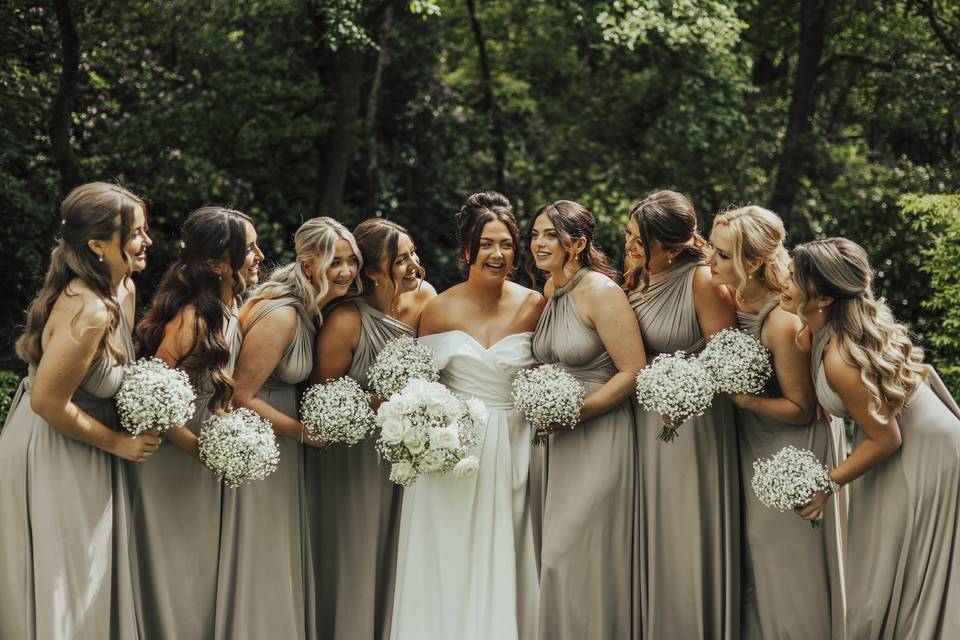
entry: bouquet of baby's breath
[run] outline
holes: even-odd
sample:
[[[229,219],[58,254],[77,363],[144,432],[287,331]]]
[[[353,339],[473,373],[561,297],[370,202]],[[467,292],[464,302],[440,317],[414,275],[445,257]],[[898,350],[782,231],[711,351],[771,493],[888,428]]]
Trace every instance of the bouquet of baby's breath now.
[[[212,415],[203,422],[199,437],[200,460],[231,488],[236,488],[245,482],[264,479],[276,470],[279,462],[279,449],[271,423],[249,409],[239,408],[222,415]]]
[[[636,380],[636,396],[641,407],[658,413],[669,420],[670,424],[664,426],[658,437],[665,442],[671,442],[676,436],[676,429],[691,417],[702,415],[711,406],[715,391],[714,383],[711,377],[695,358],[689,358],[682,350],[672,354],[659,354],[653,362],[638,373]]]
[[[723,329],[714,335],[700,355],[698,360],[715,381],[717,393],[744,394],[757,395],[762,393],[773,372],[771,362],[771,354],[762,344],[751,335],[735,329]]]
[[[351,446],[364,439],[371,434],[376,425],[374,414],[370,407],[370,394],[364,392],[355,380],[346,376],[330,380],[325,383],[313,385],[308,388],[301,403],[301,414],[302,422],[312,438],[345,444]]]
[[[489,413],[484,404],[476,399],[462,400],[441,383],[414,378],[401,391],[379,406],[376,418],[380,431],[376,446],[385,459],[392,463],[390,480],[404,486],[410,486],[424,473],[445,473],[452,470],[457,477],[469,477],[477,472],[479,465],[478,451],[481,445],[481,436]]]
[[[124,369],[121,387],[114,398],[123,428],[135,436],[149,429],[165,430],[174,427],[183,426],[194,414],[196,396],[188,377],[182,370],[169,368],[163,361],[156,358],[144,358],[128,365]]]
[[[753,461],[754,475],[751,483],[754,492],[760,502],[766,506],[781,511],[787,511],[806,504],[815,493],[822,491],[833,493],[839,490],[839,485],[829,476],[829,471],[816,457],[811,451],[787,446],[768,459]],[[812,525],[816,527],[818,523],[813,520]]]
[[[382,398],[387,399],[402,390],[411,379],[420,379],[433,382],[439,380],[439,373],[433,359],[433,353],[431,349],[413,338],[405,336],[391,340],[381,349],[367,374],[371,389]]]
[[[514,406],[533,426],[533,434],[532,445],[543,445],[547,438],[536,435],[538,429],[555,424],[563,425],[572,428],[578,422],[585,395],[583,387],[571,374],[559,367],[550,364],[546,364],[535,368],[522,370],[516,374],[512,383]]]

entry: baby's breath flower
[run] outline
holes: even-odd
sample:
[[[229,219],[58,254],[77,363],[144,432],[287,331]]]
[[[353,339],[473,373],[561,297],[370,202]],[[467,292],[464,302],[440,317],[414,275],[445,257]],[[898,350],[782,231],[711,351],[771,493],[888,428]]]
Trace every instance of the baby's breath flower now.
[[[771,354],[762,344],[749,334],[735,329],[723,329],[714,336],[698,358],[700,363],[714,379],[718,393],[742,394],[757,395],[762,393],[772,375]]]
[[[636,396],[641,407],[655,412],[670,420],[671,426],[664,426],[659,436],[660,440],[668,442],[676,438],[676,429],[683,423],[692,417],[702,415],[711,406],[715,392],[714,381],[695,358],[688,358],[682,350],[673,354],[662,354],[656,357],[653,362],[638,373],[636,380]]]
[[[787,511],[806,504],[815,493],[822,491],[832,493],[838,491],[840,486],[830,478],[828,469],[822,464],[811,451],[787,446],[766,460],[758,460],[753,462],[754,474],[751,484],[754,492],[759,501],[766,506],[781,511]]]
[[[535,435],[538,429],[556,424],[573,428],[579,419],[585,393],[581,384],[569,373],[557,366],[547,364],[531,369],[523,370],[517,373],[513,381],[513,394],[514,406],[533,426],[534,435],[532,443],[536,445],[543,445],[546,438]]]
[[[188,377],[182,370],[169,368],[164,362],[156,358],[144,358],[125,367],[121,387],[114,398],[123,428],[135,436],[148,429],[164,430],[184,425],[194,414],[196,396]]]
[[[304,395],[301,405],[301,417],[304,425],[312,438],[341,443],[351,446],[366,438],[376,426],[374,413],[370,408],[370,394],[364,392],[355,380],[346,376],[323,383],[310,386]]]
[[[380,351],[374,363],[367,372],[368,380],[373,391],[383,398],[388,399],[403,389],[411,379],[417,378],[433,382],[439,380],[439,373],[434,363],[432,349],[410,337],[404,336],[389,341]]]

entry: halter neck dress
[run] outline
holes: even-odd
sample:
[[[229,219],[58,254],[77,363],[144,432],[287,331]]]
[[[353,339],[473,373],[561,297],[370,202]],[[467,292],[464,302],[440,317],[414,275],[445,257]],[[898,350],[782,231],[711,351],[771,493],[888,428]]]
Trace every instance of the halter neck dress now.
[[[128,546],[131,534],[127,507],[127,485],[120,460],[105,451],[64,436],[31,409],[31,394],[36,368],[31,366],[13,401],[0,435],[0,638],[42,640],[47,638],[120,639],[136,637],[137,629]],[[93,360],[72,401],[82,412],[112,429],[121,430],[112,400],[122,381],[123,368],[104,351]],[[117,334],[128,363],[135,357],[128,321],[121,311]]]
[[[540,590],[538,635],[545,640],[593,638],[630,638],[639,631],[637,555],[637,455],[634,416],[629,398],[603,414],[577,425],[573,430],[554,433],[542,448],[536,447],[531,473],[536,479],[542,521],[537,528],[540,532]],[[590,271],[583,268],[549,298],[532,339],[534,357],[540,362],[558,365],[576,378],[589,396],[618,372],[597,331],[583,323],[571,293]]]
[[[736,425],[731,401],[719,396],[703,416],[692,418],[679,427],[675,440],[667,444],[656,439],[663,425],[661,415],[637,410],[637,434],[640,457],[640,496],[642,512],[640,559],[642,638],[683,638],[687,640],[736,640],[740,633],[741,580],[740,487]],[[658,354],[680,350],[696,354],[706,343],[696,315],[693,281],[698,264],[685,259],[652,276],[646,291],[637,288],[628,294],[644,338],[648,363]]]
[[[313,633],[311,615],[314,584],[310,553],[302,448],[299,442],[287,437],[277,437],[280,454],[278,469],[265,479],[245,484],[235,489],[224,487],[220,556],[218,571],[215,638],[225,640],[258,640],[262,638],[302,638]],[[257,397],[275,409],[291,417],[298,417],[301,384],[309,377],[313,362],[313,345],[317,325],[294,297],[260,300],[246,325],[247,331],[273,311],[290,305],[296,310],[298,320],[293,338],[275,368],[257,393]]]
[[[743,640],[789,638],[816,640],[844,638],[845,593],[843,579],[843,533],[845,529],[846,510],[840,498],[828,502],[820,528],[813,528],[791,512],[779,512],[760,503],[752,490],[753,466],[755,461],[768,458],[787,446],[809,450],[831,470],[845,457],[843,421],[837,418],[830,422],[814,420],[805,425],[787,424],[736,406],[740,454],[740,469],[743,492],[744,545],[743,550],[743,607],[742,636]],[[779,303],[779,297],[773,297],[757,314],[737,310],[738,327],[759,341],[764,323]],[[782,396],[774,374],[763,395],[774,397]]]
[[[897,416],[902,439],[900,448],[849,485],[849,517],[846,574],[847,596],[847,637],[879,639],[960,638],[960,409],[931,366],[927,368],[928,378],[918,386],[910,400]],[[833,334],[828,327],[814,334],[810,368],[819,402],[832,416],[851,417],[840,397],[829,385],[822,365],[823,353]],[[855,429],[854,450],[867,438],[861,429]]]
[[[318,627],[321,637],[346,640],[361,639],[378,640],[388,638],[392,613],[394,580],[402,488],[389,480],[390,463],[380,458],[373,437],[351,446],[332,445],[322,450],[307,449],[307,463],[310,510],[315,572],[318,580],[317,607]],[[364,388],[368,388],[367,372],[384,346],[395,338],[416,336],[413,328],[373,307],[360,297],[342,304],[355,304],[360,318],[360,336],[347,374]]]

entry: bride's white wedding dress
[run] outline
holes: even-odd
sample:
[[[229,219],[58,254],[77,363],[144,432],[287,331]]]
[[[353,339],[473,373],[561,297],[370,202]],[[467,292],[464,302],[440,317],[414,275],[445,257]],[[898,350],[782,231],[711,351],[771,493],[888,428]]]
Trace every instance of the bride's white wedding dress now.
[[[486,349],[466,332],[454,330],[419,338],[434,351],[442,382],[461,396],[482,399],[490,413],[483,437],[478,473],[470,478],[426,474],[403,493],[391,638],[395,640],[475,640],[530,638],[534,634],[538,585],[527,491],[531,432],[523,417],[513,410],[511,395],[512,375],[534,363],[529,333],[511,334]]]

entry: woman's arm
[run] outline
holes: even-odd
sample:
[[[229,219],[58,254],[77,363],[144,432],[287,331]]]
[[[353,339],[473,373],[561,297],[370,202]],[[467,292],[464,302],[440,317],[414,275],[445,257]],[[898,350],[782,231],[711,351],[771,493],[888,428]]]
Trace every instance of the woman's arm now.
[[[844,461],[830,472],[831,479],[842,486],[860,477],[891,455],[901,446],[902,438],[898,421],[889,411],[887,406],[882,407],[881,415],[885,418],[884,422],[871,415],[869,409],[872,398],[861,382],[859,369],[845,361],[837,348],[831,344],[827,346],[823,364],[828,383],[839,396],[856,424],[863,432],[865,437]],[[829,495],[821,492],[815,495],[808,504],[797,510],[804,519],[817,520],[822,516],[823,503]]]
[[[723,329],[736,327],[736,311],[732,297],[725,286],[714,283],[708,267],[698,265],[694,274],[693,283],[694,304],[699,325],[706,341],[709,342],[716,333]]]
[[[327,316],[316,337],[314,353],[314,365],[310,377],[310,384],[316,384],[346,375],[352,363],[354,354],[359,342],[361,330],[361,319],[357,307],[350,303],[344,303],[333,309]]]
[[[772,352],[774,373],[781,391],[781,397],[768,397],[740,394],[731,395],[732,399],[739,407],[786,424],[807,425],[813,419],[816,405],[815,395],[810,374],[809,353],[797,345],[796,336],[801,327],[801,323],[798,317],[775,309],[770,314],[764,328],[764,337],[768,341],[765,345]]]
[[[271,422],[276,434],[300,441],[303,437],[303,426],[300,421],[279,411],[256,395],[279,363],[295,336],[299,319],[297,311],[292,305],[285,305],[272,310],[245,331],[242,345],[234,371],[234,392],[233,401],[237,406],[249,408]]]
[[[191,305],[180,310],[176,316],[164,327],[164,334],[155,356],[171,368],[176,368],[181,365],[181,361],[190,351],[193,347],[195,332],[195,310]],[[198,437],[188,427],[182,426],[168,429],[165,433],[165,437],[182,450],[195,458],[199,459]]]
[[[617,373],[602,386],[584,399],[579,422],[583,422],[603,414],[622,402],[633,392],[637,373],[645,366],[646,362],[644,347],[638,323],[625,293],[613,282],[605,278],[596,284],[592,284],[583,299],[586,303],[581,312],[594,327],[617,369]],[[540,430],[540,436],[567,429],[559,425]]]
[[[33,379],[31,395],[31,409],[63,435],[131,461],[142,461],[150,457],[160,444],[159,437],[153,434],[143,434],[137,437],[113,430],[81,410],[72,400],[96,355],[109,315],[104,303],[90,293],[85,293],[75,296],[63,296],[48,321],[48,336],[39,365]]]

